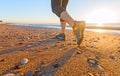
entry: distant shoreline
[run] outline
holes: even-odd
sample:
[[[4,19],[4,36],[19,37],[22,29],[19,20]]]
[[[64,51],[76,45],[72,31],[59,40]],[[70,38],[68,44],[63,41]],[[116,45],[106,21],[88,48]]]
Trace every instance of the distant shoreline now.
[[[119,30],[120,32],[120,28],[112,27],[100,27],[92,26],[88,26],[85,28],[92,29],[98,29],[111,30]]]
[[[120,24],[117,23],[109,23],[110,24],[106,23],[102,25],[105,25],[105,26],[96,26],[97,24],[87,23],[87,26],[86,27],[87,29],[104,29],[104,30],[118,30],[119,31],[120,30],[120,27],[115,27],[114,25],[120,25]],[[30,26],[30,27],[60,28],[60,25],[59,24],[15,24],[13,23],[12,25],[18,25],[18,26]],[[71,28],[67,25],[67,28]],[[108,25],[112,25],[112,26],[108,26]],[[113,27],[114,26],[114,27]]]

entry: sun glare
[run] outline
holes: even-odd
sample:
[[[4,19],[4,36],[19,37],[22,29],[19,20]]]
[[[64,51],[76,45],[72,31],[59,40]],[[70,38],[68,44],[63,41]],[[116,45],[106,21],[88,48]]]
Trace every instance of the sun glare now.
[[[115,12],[113,10],[103,9],[97,9],[99,10],[95,10],[89,14],[86,21],[90,22],[91,23],[97,23],[98,25],[96,26],[103,26],[103,23],[108,23],[115,22],[117,17]]]
[[[103,26],[103,23],[97,23],[96,27],[97,26]]]
[[[95,32],[103,33],[104,31],[100,29],[96,29]]]

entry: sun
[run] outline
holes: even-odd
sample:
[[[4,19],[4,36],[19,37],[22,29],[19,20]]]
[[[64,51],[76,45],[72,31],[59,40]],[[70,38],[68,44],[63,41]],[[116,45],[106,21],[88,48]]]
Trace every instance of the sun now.
[[[90,23],[97,23],[98,25],[96,26],[103,26],[103,23],[108,23],[115,22],[117,17],[115,12],[113,10],[105,9],[99,9],[95,10],[90,13],[89,14],[87,17],[86,21]]]

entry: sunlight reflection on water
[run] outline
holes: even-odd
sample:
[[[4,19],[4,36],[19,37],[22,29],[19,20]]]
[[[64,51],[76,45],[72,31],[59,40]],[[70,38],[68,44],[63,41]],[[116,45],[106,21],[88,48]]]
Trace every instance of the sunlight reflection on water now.
[[[94,32],[103,33],[108,33],[115,34],[119,34],[120,36],[120,30],[110,30],[98,29],[86,29],[86,31]]]
[[[104,33],[105,31],[101,29],[98,29],[93,31],[97,32]]]

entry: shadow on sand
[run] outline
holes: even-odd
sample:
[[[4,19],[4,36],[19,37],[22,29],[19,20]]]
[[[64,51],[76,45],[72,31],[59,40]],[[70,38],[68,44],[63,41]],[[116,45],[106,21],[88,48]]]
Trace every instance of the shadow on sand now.
[[[0,55],[1,55],[13,52],[22,50],[23,49],[35,47],[45,45],[46,44],[55,43],[60,40],[52,38],[50,38],[48,39],[47,39],[43,41],[35,43],[24,45],[26,46],[23,46],[11,49],[3,50],[0,51]]]

